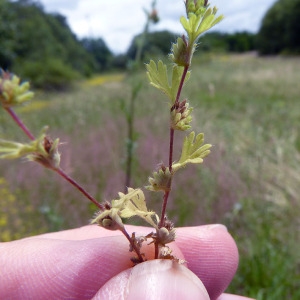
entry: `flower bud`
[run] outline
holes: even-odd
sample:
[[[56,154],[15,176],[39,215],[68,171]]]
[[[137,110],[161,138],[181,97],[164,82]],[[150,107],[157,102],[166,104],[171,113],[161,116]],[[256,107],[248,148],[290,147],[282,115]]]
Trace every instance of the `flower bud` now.
[[[29,92],[30,84],[26,82],[20,84],[20,79],[16,76],[2,70],[0,70],[0,101],[5,108],[6,108],[20,104],[27,101],[31,100],[34,95],[34,93],[30,91]]]

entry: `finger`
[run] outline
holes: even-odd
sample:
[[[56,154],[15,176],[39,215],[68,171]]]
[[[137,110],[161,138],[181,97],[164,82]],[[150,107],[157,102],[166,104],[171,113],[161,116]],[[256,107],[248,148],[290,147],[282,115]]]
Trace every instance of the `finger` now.
[[[238,252],[235,242],[227,231],[223,225],[208,225],[204,226],[176,228],[176,243],[183,253],[189,268],[201,279],[209,293],[211,299],[216,299],[227,287],[231,281],[236,271],[238,264]],[[90,239],[98,237],[117,236],[121,234],[119,231],[111,231],[103,229],[98,226],[90,225],[78,229],[70,230],[44,235],[41,237],[48,238],[54,238],[74,240]],[[128,232],[137,232],[140,234],[147,234],[151,228],[143,227],[127,226]],[[126,251],[125,247],[123,251]]]
[[[216,299],[227,288],[233,277],[237,269],[238,263],[238,252],[237,247],[233,239],[224,226],[220,225],[206,225],[208,226],[192,227],[178,228],[176,232],[177,236],[176,243],[184,255],[188,268],[194,272],[202,281],[207,289],[211,299]]]
[[[223,294],[216,300],[255,300],[254,298],[250,298],[237,295],[227,294]]]
[[[29,237],[31,238],[29,239],[40,238],[54,239],[67,240],[84,240],[104,237],[113,236],[120,236],[123,234],[119,231],[113,231],[105,229],[104,228],[97,225],[89,225],[73,229],[65,230],[57,232],[42,234],[38,236]],[[133,228],[137,231],[137,228],[147,228],[149,232],[152,228],[142,227],[128,226],[130,229]],[[133,231],[129,230],[127,231],[131,232]]]
[[[209,300],[208,294],[203,284],[196,275],[184,266],[169,260],[152,260],[138,265],[133,268],[124,271],[113,278],[103,286],[93,299],[122,300],[120,299],[133,300],[138,299],[153,300],[162,299],[183,300],[181,299],[192,300],[196,299],[201,300]]]
[[[28,239],[7,243],[0,244],[0,264],[1,268],[0,277],[0,299],[91,299],[102,286],[111,278],[126,269],[132,267],[132,263],[130,260],[134,253],[129,252],[128,241],[122,236],[115,236],[113,237],[105,237],[98,239],[94,239],[75,241],[69,241],[41,238]],[[149,259],[153,259],[154,252],[153,245],[141,249]],[[175,254],[181,256],[179,249]]]

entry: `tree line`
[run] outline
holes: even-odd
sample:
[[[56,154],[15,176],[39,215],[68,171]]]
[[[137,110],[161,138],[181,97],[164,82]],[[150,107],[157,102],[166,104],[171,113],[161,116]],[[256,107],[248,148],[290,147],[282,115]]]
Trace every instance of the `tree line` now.
[[[129,61],[135,58],[139,36],[134,37],[126,53],[115,56],[107,46],[102,38],[90,38],[78,39],[68,25],[65,17],[58,13],[46,13],[43,7],[38,1],[30,0],[0,0],[0,66],[4,69],[9,69],[32,81],[36,87],[62,89],[77,78],[84,77],[114,68],[126,68]],[[262,55],[286,53],[291,54],[300,54],[300,0],[278,0],[268,11],[262,21],[260,29],[257,34],[246,32],[227,33],[213,32],[206,34],[199,45],[200,51],[239,52],[256,51]],[[148,33],[143,46],[142,53],[143,59],[147,59],[148,54],[167,54],[170,50],[171,43],[175,41],[177,35],[168,31]]]

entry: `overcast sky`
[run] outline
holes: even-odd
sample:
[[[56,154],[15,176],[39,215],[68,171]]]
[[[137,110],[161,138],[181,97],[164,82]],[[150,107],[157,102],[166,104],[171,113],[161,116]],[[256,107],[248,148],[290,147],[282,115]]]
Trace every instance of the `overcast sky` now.
[[[134,36],[141,32],[146,20],[145,14],[143,8],[150,10],[152,0],[40,0],[47,12],[58,12],[67,17],[68,23],[74,33],[80,38],[84,37],[103,38],[110,50],[116,53],[124,53],[128,48]],[[225,20],[213,28],[217,30],[225,32],[233,32],[246,30],[252,32],[258,32],[262,18],[266,12],[277,0],[210,0],[211,6],[217,6],[220,14],[225,15]],[[177,33],[183,33],[182,28],[178,20],[184,13],[184,7],[183,0],[157,0],[157,8],[160,19],[159,24],[151,26],[151,30],[162,30],[166,29]]]

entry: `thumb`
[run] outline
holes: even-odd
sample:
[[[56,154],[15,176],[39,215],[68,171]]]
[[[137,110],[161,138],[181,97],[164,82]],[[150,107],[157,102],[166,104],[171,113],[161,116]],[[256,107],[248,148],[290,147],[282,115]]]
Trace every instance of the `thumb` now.
[[[139,264],[133,268],[128,269],[120,273],[108,281],[98,292],[93,299],[114,299],[130,300],[141,299],[148,300],[167,299],[178,300],[183,299],[187,300],[192,299],[205,300],[209,300],[208,294],[203,284],[200,280],[194,273],[184,266],[170,260],[158,260],[156,259]]]

